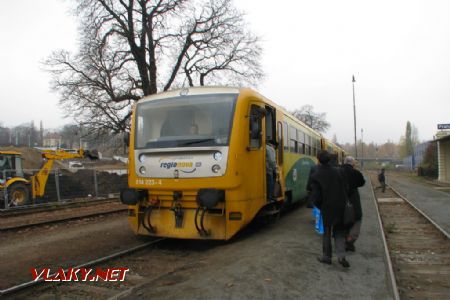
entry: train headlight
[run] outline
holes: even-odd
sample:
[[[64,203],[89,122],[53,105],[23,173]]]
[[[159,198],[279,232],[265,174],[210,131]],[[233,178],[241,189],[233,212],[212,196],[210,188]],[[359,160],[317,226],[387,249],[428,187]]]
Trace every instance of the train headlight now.
[[[120,193],[120,199],[123,204],[132,205],[134,205],[138,203],[140,196],[138,191],[134,189],[126,188],[124,189],[122,189]]]
[[[223,156],[221,152],[219,151],[218,151],[213,154],[213,158],[217,161],[221,161]]]
[[[139,172],[142,174],[145,174],[146,172],[146,168],[143,166],[139,168]]]
[[[146,158],[144,154],[143,154],[139,156],[139,161],[142,163],[144,163],[145,159]]]
[[[220,171],[221,167],[218,165],[216,164],[212,166],[212,170],[214,173],[218,173]]]
[[[218,202],[224,202],[225,200],[225,192],[224,190],[212,189],[200,189],[198,192],[196,199],[198,204],[200,207],[213,208],[217,205]]]

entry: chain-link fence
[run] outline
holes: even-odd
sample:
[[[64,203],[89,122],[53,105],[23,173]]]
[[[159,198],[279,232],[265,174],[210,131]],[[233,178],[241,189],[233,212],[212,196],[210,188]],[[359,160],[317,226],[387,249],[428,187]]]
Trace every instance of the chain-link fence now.
[[[98,169],[94,168],[86,169],[56,169],[51,171],[48,175],[47,181],[45,185],[45,191],[43,195],[34,197],[37,193],[32,189],[38,189],[32,186],[32,176],[36,176],[38,170],[24,170],[25,176],[19,176],[12,171],[4,170],[0,176],[0,209],[9,209],[19,207],[37,206],[43,204],[55,202],[65,202],[81,200],[90,200],[110,198],[118,198],[121,189],[127,187],[127,169]],[[19,179],[5,187],[6,183],[15,178]]]

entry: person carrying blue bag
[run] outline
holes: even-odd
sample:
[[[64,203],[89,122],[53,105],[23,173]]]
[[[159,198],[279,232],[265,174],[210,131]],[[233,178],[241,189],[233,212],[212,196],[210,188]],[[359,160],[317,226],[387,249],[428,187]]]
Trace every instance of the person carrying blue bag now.
[[[312,214],[315,220],[315,229],[319,234],[323,234],[324,232],[322,216],[320,209],[314,206],[314,200],[312,196],[311,197],[312,190],[311,181],[311,177],[317,170],[317,165],[313,165],[310,169],[307,183],[306,188],[308,193],[307,198],[307,207],[309,208],[313,208]]]
[[[315,229],[317,233],[322,234],[324,233],[323,221],[321,212],[320,211],[317,207],[314,207],[313,210],[313,216],[315,219]]]
[[[349,268],[350,265],[345,256],[345,239],[347,231],[344,222],[344,213],[346,204],[348,200],[347,195],[345,177],[341,175],[339,168],[332,167],[329,163],[331,159],[330,154],[326,151],[322,149],[317,156],[320,164],[315,172],[311,176],[310,184],[311,186],[311,192],[310,197],[312,197],[315,206],[321,210],[323,221],[324,231],[322,245],[322,249],[323,253],[321,257],[318,257],[318,261],[325,264],[332,264],[332,247],[331,238],[333,233],[338,261],[344,268]]]

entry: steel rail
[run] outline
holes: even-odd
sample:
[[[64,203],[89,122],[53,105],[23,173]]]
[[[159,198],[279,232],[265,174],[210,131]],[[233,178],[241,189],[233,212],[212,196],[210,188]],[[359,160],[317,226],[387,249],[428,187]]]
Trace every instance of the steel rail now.
[[[168,238],[161,238],[156,240],[149,242],[120,251],[85,263],[72,267],[70,267],[74,269],[88,267],[100,264],[105,262],[125,255],[130,254],[162,241]],[[22,290],[36,285],[45,282],[43,278],[26,282],[10,287],[0,291],[0,296],[1,296],[17,292]],[[54,277],[58,273],[53,273],[48,277]],[[65,269],[64,272],[68,272],[68,269]]]
[[[40,226],[47,225],[64,222],[78,220],[86,218],[96,217],[96,216],[112,214],[126,211],[129,209],[127,208],[121,208],[115,210],[107,211],[92,213],[64,218],[57,219],[39,222],[19,225],[17,226],[6,227],[0,228],[0,232],[12,231],[19,230],[27,228]]]
[[[404,196],[395,189],[392,185],[388,185],[394,192],[395,193],[420,214],[424,217],[431,223],[449,239],[450,239],[450,234],[444,229],[439,225],[429,216],[422,210],[420,209],[410,201]]]
[[[369,173],[368,179],[372,192],[372,194],[377,214],[378,221],[381,233],[385,254],[385,258],[387,263],[388,269],[388,273],[390,280],[392,290],[393,294],[395,300],[400,300],[399,292],[394,271],[392,262],[387,243],[386,237],[384,232],[384,228],[379,209],[378,207],[377,198],[375,194],[375,191],[373,187],[372,181]]]
[[[0,216],[5,217],[29,214],[39,212],[58,211],[56,210],[71,208],[82,207],[90,205],[98,205],[110,202],[119,202],[119,198],[104,198],[100,199],[87,199],[75,200],[56,202],[50,202],[38,204],[30,206],[31,205],[14,207],[6,209],[0,209]]]

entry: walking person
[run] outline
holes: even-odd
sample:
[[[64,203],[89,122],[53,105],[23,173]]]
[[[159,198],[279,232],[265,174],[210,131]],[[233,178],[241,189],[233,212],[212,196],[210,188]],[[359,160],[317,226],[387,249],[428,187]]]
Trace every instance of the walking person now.
[[[274,148],[270,143],[266,143],[266,184],[267,200],[270,202],[276,201],[276,199],[274,193],[275,178],[276,164],[276,153]]]
[[[348,186],[348,197],[354,208],[355,212],[355,221],[348,230],[346,237],[346,251],[355,251],[355,246],[354,244],[359,237],[362,219],[362,210],[359,192],[358,188],[363,186],[365,182],[364,176],[362,174],[359,170],[355,169],[356,161],[352,156],[347,156],[344,160],[342,167],[343,172],[346,178]]]
[[[323,255],[318,257],[318,261],[325,264],[332,264],[332,245],[331,238],[333,233],[338,262],[345,268],[351,267],[345,257],[345,242],[346,228],[343,221],[345,205],[347,199],[345,187],[346,185],[344,176],[341,175],[340,170],[329,165],[331,158],[327,151],[323,150],[318,153],[319,164],[316,171],[311,176],[311,196],[314,201],[314,205],[320,209],[323,217],[324,232],[323,237],[323,246],[322,244]]]
[[[316,164],[314,165],[312,165],[309,172],[308,179],[306,187],[307,193],[307,208],[313,208],[314,206],[314,199],[312,199],[311,194],[312,190],[311,181],[311,176],[316,172],[317,168],[318,165]]]
[[[378,180],[381,186],[383,194],[385,191],[386,186],[385,179],[385,170],[386,169],[382,168],[380,173],[378,175]]]

